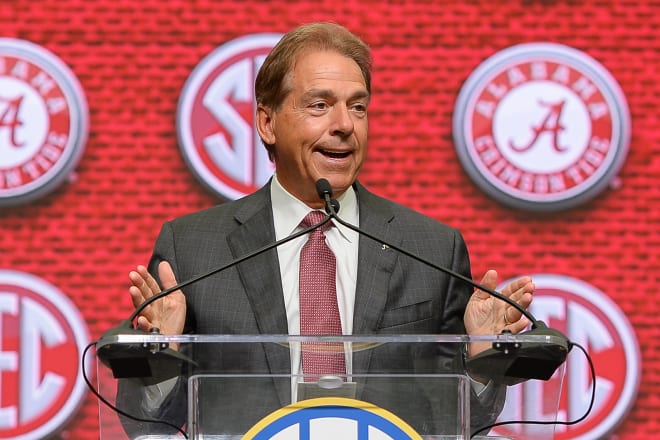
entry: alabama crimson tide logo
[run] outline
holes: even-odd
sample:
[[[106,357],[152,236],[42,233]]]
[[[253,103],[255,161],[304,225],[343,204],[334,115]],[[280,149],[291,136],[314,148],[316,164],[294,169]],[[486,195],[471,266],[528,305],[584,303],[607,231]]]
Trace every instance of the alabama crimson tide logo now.
[[[181,151],[186,162],[198,179],[214,193],[226,200],[233,200],[253,192],[267,182],[271,176],[274,168],[256,130],[254,120],[255,110],[254,81],[264,59],[281,37],[277,34],[254,34],[235,39],[219,47],[202,60],[189,77],[184,87],[178,104],[177,129]]]
[[[576,425],[566,426],[558,425],[550,427],[550,435],[554,431],[554,437],[546,437],[547,427],[535,425],[507,425],[496,428],[497,433],[514,438],[553,438],[557,440],[590,440],[607,438],[624,419],[634,403],[638,391],[641,373],[639,345],[631,325],[617,305],[604,293],[586,282],[566,276],[547,274],[532,275],[536,288],[530,312],[538,319],[567,336],[569,340],[585,348],[594,362],[597,377],[596,384],[595,402],[591,414],[584,420]],[[557,372],[549,381],[530,381],[508,388],[505,408],[498,420],[554,420],[554,414],[558,415],[557,420],[566,421],[576,420],[585,413],[591,398],[592,382],[589,366],[583,353],[576,347],[569,353],[563,384]],[[561,396],[555,392],[561,388]]]
[[[457,153],[464,167],[475,183],[493,198],[513,207],[536,211],[560,210],[578,205],[594,197],[610,184],[624,162],[628,149],[630,133],[630,118],[626,100],[617,83],[603,66],[583,52],[559,44],[531,43],[510,47],[489,58],[470,75],[458,97],[453,120],[453,132]]]
[[[77,79],[66,65],[53,54],[42,47],[23,40],[0,38],[0,206],[14,205],[26,202],[42,196],[59,186],[77,164],[82,154],[87,139],[88,123],[88,112],[85,98]]]
[[[0,270],[0,390],[0,439],[38,440],[49,437],[58,431],[75,413],[85,394],[86,389],[82,377],[80,364],[81,354],[89,339],[87,329],[76,307],[54,286],[32,275],[16,271]]]

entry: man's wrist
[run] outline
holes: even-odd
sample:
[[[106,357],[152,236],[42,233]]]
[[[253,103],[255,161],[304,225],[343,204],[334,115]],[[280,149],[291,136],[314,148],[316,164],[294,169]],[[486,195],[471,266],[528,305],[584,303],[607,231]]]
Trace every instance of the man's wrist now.
[[[469,377],[472,381],[477,382],[483,385],[487,385],[490,381],[490,379],[485,377],[471,375],[467,368],[467,362],[469,358],[478,354],[482,352],[486,349],[490,347],[490,344],[486,342],[469,342],[464,345],[463,352],[463,357],[465,374]],[[485,344],[485,348],[481,346]],[[476,348],[475,345],[479,345]]]

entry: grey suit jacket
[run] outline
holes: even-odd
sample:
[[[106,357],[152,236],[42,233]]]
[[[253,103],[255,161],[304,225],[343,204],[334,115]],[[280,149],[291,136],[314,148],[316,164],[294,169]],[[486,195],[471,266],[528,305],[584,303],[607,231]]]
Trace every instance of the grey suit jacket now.
[[[416,261],[364,236],[360,235],[353,329],[353,334],[464,334],[463,314],[472,289],[462,282]],[[163,225],[149,267],[150,273],[157,274],[157,264],[163,260],[170,262],[178,281],[185,280],[219,267],[275,241],[269,184],[256,192],[239,200],[181,217]],[[185,332],[204,334],[287,334],[288,330],[277,252],[272,249],[185,288],[188,311]],[[470,265],[465,243],[457,230],[371,193],[359,183],[355,184],[359,207],[360,229],[436,264],[470,277]],[[385,348],[354,355],[353,373],[401,372],[413,373],[461,372],[461,353],[430,347],[417,349],[419,353],[392,353]],[[201,364],[196,372],[215,372],[290,373],[289,350],[276,346],[259,349],[230,345],[220,353],[196,353],[195,357]],[[257,412],[265,414],[290,402],[290,381],[274,381],[270,390],[259,390],[260,400],[246,403]],[[491,399],[474,399],[473,422],[478,425],[492,421],[503,405],[503,391],[500,387]],[[419,392],[415,395],[420,404],[380,401],[377,396],[361,396],[394,411],[405,419],[419,416],[421,408],[430,405]],[[186,413],[179,395],[169,406],[171,413]],[[251,422],[236,422],[236,433],[243,433]],[[227,395],[227,389],[208,391],[209,396]],[[405,390],[391,390],[390,396],[400,395]]]

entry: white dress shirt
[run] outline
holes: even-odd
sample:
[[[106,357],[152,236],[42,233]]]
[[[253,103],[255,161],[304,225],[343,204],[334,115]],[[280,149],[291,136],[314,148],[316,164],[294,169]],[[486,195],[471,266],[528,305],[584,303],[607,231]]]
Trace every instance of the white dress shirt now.
[[[325,232],[327,244],[334,254],[337,262],[336,284],[338,305],[343,335],[352,335],[355,294],[356,290],[359,234],[333,221],[334,227]],[[299,291],[299,274],[300,252],[309,237],[306,235],[281,245],[277,248],[289,334],[300,335]],[[274,175],[270,187],[276,240],[280,240],[302,229],[300,225],[303,219],[312,209],[285,190]],[[336,199],[340,205],[339,213],[343,221],[358,226],[359,214],[356,194],[352,187]],[[300,349],[292,344],[291,349],[291,374],[300,374],[302,370]],[[351,372],[351,353],[347,350],[346,361],[347,374]],[[296,383],[292,380],[292,401],[295,401]]]

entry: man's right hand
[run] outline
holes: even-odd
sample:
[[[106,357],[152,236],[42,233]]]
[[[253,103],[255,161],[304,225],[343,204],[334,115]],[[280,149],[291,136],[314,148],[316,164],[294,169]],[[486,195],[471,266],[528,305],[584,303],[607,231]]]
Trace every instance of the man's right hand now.
[[[185,298],[181,290],[177,290],[147,306],[138,317],[137,322],[138,328],[149,333],[152,328],[158,328],[161,334],[170,335],[182,334],[184,325],[186,313],[186,303]],[[149,273],[146,267],[141,265],[129,273],[129,278],[132,284],[129,291],[133,304],[136,308],[149,298],[159,293],[161,289],[154,277]],[[167,289],[178,284],[169,262],[161,261],[158,267],[158,274],[164,289]]]

